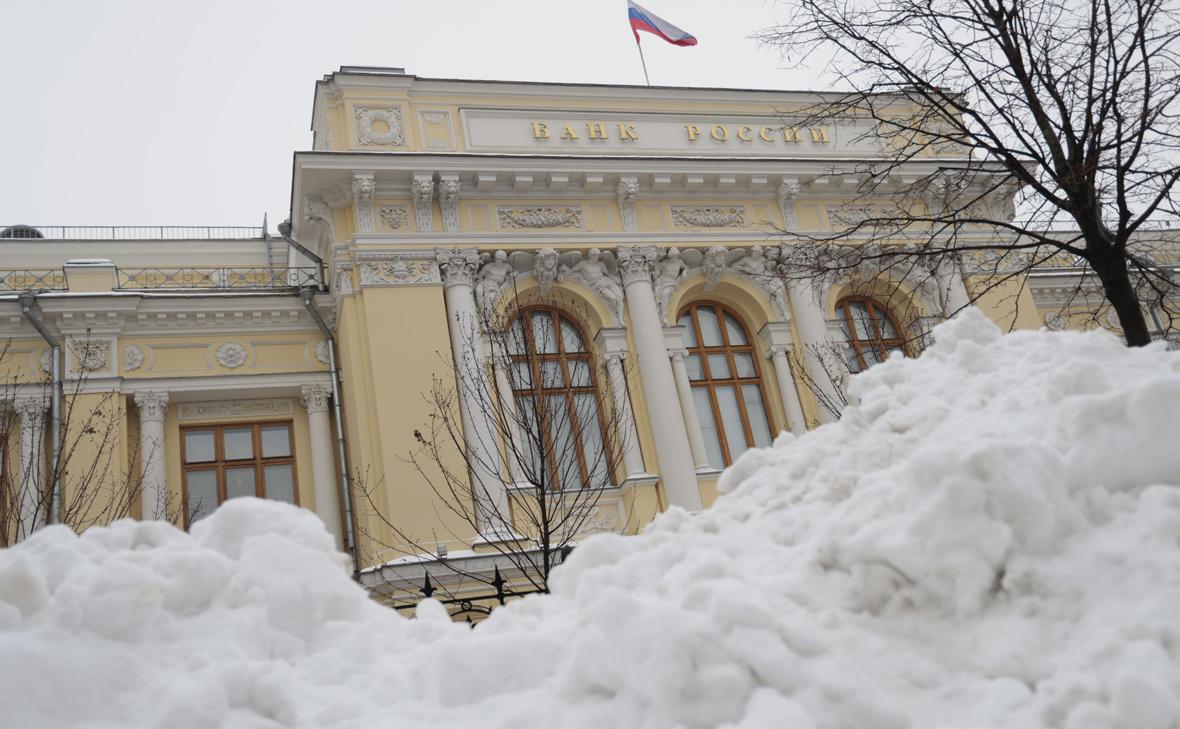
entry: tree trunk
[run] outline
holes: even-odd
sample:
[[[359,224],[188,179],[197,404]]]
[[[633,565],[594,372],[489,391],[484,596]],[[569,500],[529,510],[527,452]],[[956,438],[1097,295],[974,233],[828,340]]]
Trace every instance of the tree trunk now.
[[[1151,336],[1136,292],[1130,278],[1124,258],[1111,255],[1107,260],[1091,259],[1090,263],[1102,284],[1105,296],[1117,314],[1126,342],[1129,346],[1143,346],[1151,342]]]

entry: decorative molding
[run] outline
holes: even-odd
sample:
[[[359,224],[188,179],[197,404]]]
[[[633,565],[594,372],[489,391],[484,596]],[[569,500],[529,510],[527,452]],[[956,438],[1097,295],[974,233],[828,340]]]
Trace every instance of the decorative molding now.
[[[515,278],[515,273],[512,265],[505,250],[498,250],[490,255],[485,253],[480,257],[484,262],[479,271],[479,279],[475,284],[475,296],[477,304],[486,317],[490,316],[505,289]]]
[[[380,108],[358,107],[355,111],[358,141],[363,145],[382,145],[401,146],[404,140],[401,123],[401,113],[400,108]],[[381,132],[373,130],[373,124],[376,120],[382,122],[388,127],[387,131]]]
[[[185,420],[242,417],[263,417],[293,414],[293,401],[287,398],[240,400],[190,403],[179,403],[177,407],[177,420]]]
[[[540,206],[538,207],[497,207],[499,226],[507,228],[580,228],[584,227],[582,206],[572,207],[562,207]]]
[[[148,390],[144,391],[137,391],[134,395],[134,400],[139,412],[139,418],[141,422],[162,422],[165,416],[169,399],[169,392],[160,390]]]
[[[359,261],[360,285],[365,288],[370,287],[437,284],[442,280],[440,276],[435,256],[427,252],[396,252],[381,254],[381,259],[363,259]]]
[[[672,206],[671,211],[674,227],[704,227],[708,228],[729,227],[746,227],[745,206],[729,206],[725,207],[709,206]]]
[[[382,222],[388,227],[395,230],[402,228],[408,220],[408,209],[402,205],[393,205],[391,206],[381,206],[379,210],[379,215]]]
[[[783,178],[776,192],[776,196],[784,222],[786,230],[791,231],[799,229],[798,219],[795,210],[795,201],[800,193],[801,187],[799,180],[795,178]]]
[[[41,371],[47,374],[51,374],[52,370],[52,355],[53,351],[52,348],[47,348],[42,351],[37,360]]]
[[[896,220],[900,211],[896,206],[888,205],[855,205],[827,206],[829,220],[833,226],[842,226],[848,228],[854,228],[870,219]]]
[[[123,353],[123,363],[125,371],[134,371],[139,369],[143,364],[145,360],[145,356],[143,351],[140,346],[132,344],[124,346]]]
[[[1063,311],[1049,313],[1044,317],[1045,325],[1050,331],[1062,331],[1067,328],[1068,318]]]
[[[434,125],[439,125],[445,122],[449,113],[445,111],[422,111],[421,116],[426,123]]]
[[[572,266],[562,265],[559,271],[559,280],[571,279],[585,286],[595,293],[612,311],[618,325],[622,325],[624,318],[624,292],[617,275],[608,264],[610,258],[603,258],[602,252],[596,248],[592,248]]]
[[[315,359],[322,364],[329,365],[330,361],[328,346],[328,342],[325,340],[321,340],[315,345],[314,352]]]
[[[74,371],[79,372],[91,372],[106,368],[110,359],[112,342],[108,340],[79,339],[71,337],[69,346],[74,358]]]
[[[534,257],[534,275],[538,283],[542,295],[547,295],[553,285],[557,282],[559,275],[560,254],[554,249],[549,246],[540,250]]]
[[[20,419],[24,427],[31,425],[40,425],[49,407],[49,397],[38,395],[20,396],[13,399],[12,408]]]
[[[338,296],[344,296],[354,293],[352,270],[351,268],[339,268],[336,272],[336,284],[334,293]]]
[[[434,188],[433,175],[423,174],[414,174],[411,184],[412,201],[414,207],[417,232],[433,232],[433,224],[432,203]]]
[[[480,264],[480,258],[478,252],[472,248],[462,249],[458,248],[446,249],[436,249],[435,257],[440,269],[443,285],[448,288],[455,286],[474,286],[474,280]]]
[[[215,353],[215,357],[218,363],[222,366],[231,369],[235,369],[242,366],[246,362],[247,356],[247,352],[244,346],[236,342],[226,342],[219,346]]]
[[[322,413],[327,412],[329,398],[331,394],[331,388],[323,384],[306,384],[301,387],[301,402],[303,406],[309,414]]]
[[[706,251],[702,264],[702,268],[706,278],[705,291],[712,291],[719,283],[729,261],[729,251],[725,246],[713,245]]]
[[[654,246],[620,246],[617,251],[616,255],[624,286],[641,281],[651,282],[654,264],[658,256],[658,249]]]
[[[321,237],[333,243],[335,239],[334,219],[331,206],[322,199],[309,196],[304,197],[304,220],[316,226],[321,230]]]
[[[617,198],[624,231],[629,232],[638,232],[638,225],[636,211],[636,202],[639,190],[639,183],[636,177],[624,177],[619,180],[616,191]]]
[[[442,175],[438,183],[438,191],[444,232],[459,232],[458,204],[461,187],[461,181],[457,175]]]
[[[671,295],[686,275],[688,270],[688,265],[682,258],[678,248],[672,247],[666,251],[662,251],[655,264],[653,289],[662,321],[668,321],[671,313],[669,309]]]
[[[356,210],[356,216],[358,231],[364,233],[373,232],[375,227],[374,220],[374,213],[375,175],[371,173],[354,173],[352,187]]]

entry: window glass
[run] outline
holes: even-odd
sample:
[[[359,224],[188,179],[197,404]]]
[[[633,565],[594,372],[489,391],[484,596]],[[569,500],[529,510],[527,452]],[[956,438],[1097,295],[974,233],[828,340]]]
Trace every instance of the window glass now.
[[[561,326],[562,344],[565,352],[578,353],[585,351],[585,347],[581,337],[577,330],[570,321],[563,317],[561,319]]]
[[[725,462],[721,448],[720,439],[716,426],[708,390],[703,388],[693,388],[693,398],[706,448],[706,452],[710,465],[720,468],[724,466]]]
[[[512,369],[512,385],[514,389],[521,390],[531,389],[533,387],[531,363],[527,360],[514,362]]]
[[[742,387],[743,399],[749,418],[754,440],[754,444],[758,447],[767,447],[771,445],[772,437],[764,407],[760,386],[755,384],[744,384]]]
[[[573,428],[565,397],[561,396],[551,396],[547,398],[547,408],[550,421],[550,435],[554,450],[553,453],[557,468],[557,484],[559,488],[576,488],[582,485]]]
[[[733,354],[733,358],[736,371],[736,376],[740,378],[752,378],[757,377],[757,371],[755,365],[753,353],[744,353],[738,352]]]
[[[225,460],[236,460],[253,458],[253,429],[249,427],[243,428],[228,428],[223,430],[223,456]]]
[[[234,467],[225,469],[226,491],[226,498],[233,498],[258,495],[255,483],[255,467],[249,467]]]
[[[294,485],[293,468],[291,464],[281,464],[264,466],[264,484],[266,498],[289,503],[294,503]]]
[[[742,415],[733,386],[716,386],[715,393],[722,423],[732,459],[749,448],[744,431]]]
[[[868,311],[862,302],[853,302],[850,307],[854,328],[858,339],[866,341],[871,341],[873,337],[873,332]]]
[[[723,346],[723,341],[719,325],[715,311],[710,307],[698,307],[696,311],[703,346],[709,347],[714,346]]]
[[[709,374],[712,379],[730,379],[731,375],[726,354],[721,353],[719,354],[709,354],[708,358]]]
[[[551,314],[547,312],[535,312],[532,317],[533,335],[533,343],[536,351],[545,354],[558,352],[555,333]]]
[[[289,425],[269,425],[261,427],[261,435],[262,452],[263,458],[286,457],[291,455]]]
[[[692,326],[691,315],[687,312],[678,319],[678,325],[684,327],[684,332],[682,336],[687,346],[693,348],[698,346],[693,325]]]
[[[589,364],[588,360],[568,360],[567,365],[569,370],[570,382],[571,386],[576,387],[587,387],[591,386],[591,376]]]
[[[185,463],[209,462],[215,460],[214,431],[190,431],[184,431]]]
[[[519,319],[512,322],[509,328],[506,346],[509,354],[514,355],[522,354],[526,351],[526,347],[523,328]]]
[[[598,488],[610,485],[605,449],[598,420],[596,403],[591,393],[575,394],[575,407],[581,426],[582,443],[589,473],[590,486]]]
[[[700,356],[692,353],[685,358],[686,367],[689,379],[694,381],[704,379]]]
[[[215,469],[190,471],[185,474],[188,524],[192,523],[212,512],[218,504],[217,489],[217,473]]]
[[[747,345],[748,341],[742,327],[732,315],[725,311],[724,317],[729,344],[733,346]]]
[[[564,385],[564,379],[560,361],[541,361],[542,387],[546,389],[562,389]]]

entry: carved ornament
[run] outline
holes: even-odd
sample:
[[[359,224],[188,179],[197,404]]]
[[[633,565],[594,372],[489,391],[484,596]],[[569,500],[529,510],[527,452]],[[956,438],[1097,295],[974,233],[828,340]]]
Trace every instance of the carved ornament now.
[[[672,206],[671,212],[674,225],[680,227],[705,227],[709,228],[728,227],[742,227],[746,226],[744,206],[724,207],[704,207]]]
[[[583,212],[581,207],[499,207],[498,212],[499,226],[509,228],[583,228]]]
[[[394,108],[368,108],[362,107],[355,110],[358,140],[363,145],[390,145],[397,146],[403,144],[403,137],[401,125],[401,110]],[[375,121],[382,122],[387,126],[387,130],[380,132],[374,130],[373,125]]]

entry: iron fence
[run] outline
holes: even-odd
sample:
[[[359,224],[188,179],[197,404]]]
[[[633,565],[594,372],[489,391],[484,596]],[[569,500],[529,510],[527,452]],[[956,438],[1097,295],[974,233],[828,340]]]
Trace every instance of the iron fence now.
[[[0,271],[0,291],[61,291],[68,290],[68,283],[63,271],[59,269],[39,269],[37,270],[22,270]]]
[[[437,601],[447,607],[451,619],[463,617],[465,622],[474,627],[473,615],[481,619],[490,615],[494,607],[504,605],[508,599],[538,593],[538,589],[516,590],[506,590],[506,581],[502,576],[497,565],[492,579],[489,584],[496,591],[488,594],[466,595],[460,597],[436,598]],[[418,591],[424,599],[431,598],[437,590],[433,585],[429,573],[426,571],[422,586]],[[420,600],[392,605],[398,611],[416,609],[420,603]],[[482,604],[494,601],[494,605],[490,606]]]
[[[313,287],[318,286],[318,269],[313,267],[291,268],[143,268],[118,270],[118,289],[125,290],[262,290]]]
[[[263,226],[52,226],[12,225],[0,227],[0,239],[92,240],[234,240],[267,238]]]

